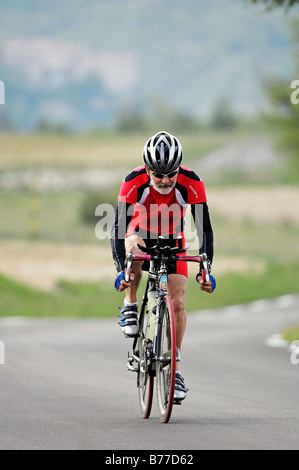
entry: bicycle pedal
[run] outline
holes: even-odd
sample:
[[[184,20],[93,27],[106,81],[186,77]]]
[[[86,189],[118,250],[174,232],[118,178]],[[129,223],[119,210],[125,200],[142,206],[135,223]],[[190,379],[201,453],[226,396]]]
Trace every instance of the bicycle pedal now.
[[[174,400],[173,404],[176,405],[181,405],[183,400]]]
[[[133,365],[128,362],[127,365],[127,369],[130,371],[134,372],[138,372],[138,367],[133,366]]]
[[[130,371],[137,372],[138,372],[138,367],[134,366],[134,358],[132,356],[128,355],[127,369]]]
[[[126,339],[134,339],[139,336],[139,334],[131,335],[129,335],[125,333],[123,333]]]

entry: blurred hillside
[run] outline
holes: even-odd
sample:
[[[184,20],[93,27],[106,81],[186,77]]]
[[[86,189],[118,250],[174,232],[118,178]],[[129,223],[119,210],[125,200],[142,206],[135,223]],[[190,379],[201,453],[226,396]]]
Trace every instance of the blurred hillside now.
[[[273,72],[289,76],[292,70],[292,64],[289,40],[283,12],[262,13],[261,8],[244,2],[207,0],[162,0],[129,1],[111,0],[42,0],[18,1],[0,0],[0,78],[6,85],[6,108],[1,110],[0,125],[25,130],[38,128],[49,123],[59,123],[72,130],[80,130],[92,127],[115,125],[119,117],[136,110],[147,115],[165,108],[168,113],[175,111],[201,118],[209,117],[224,96],[238,115],[253,115],[267,105],[262,89],[262,78]]]

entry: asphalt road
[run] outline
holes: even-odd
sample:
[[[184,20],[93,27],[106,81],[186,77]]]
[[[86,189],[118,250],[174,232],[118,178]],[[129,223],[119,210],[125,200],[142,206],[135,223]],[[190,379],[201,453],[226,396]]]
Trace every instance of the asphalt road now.
[[[269,347],[265,342],[298,315],[299,301],[292,299],[277,302],[257,303],[245,308],[237,307],[216,312],[190,315],[182,355],[182,373],[190,390],[183,406],[175,406],[170,423],[161,425],[155,405],[150,420],[144,420],[140,417],[135,374],[126,370],[127,351],[131,342],[123,337],[116,320],[74,319],[33,319],[5,318],[0,320],[0,339],[5,343],[5,365],[0,365],[0,449],[65,449],[101,449],[105,450],[134,449],[178,450],[227,449],[299,449],[299,366],[291,363],[289,351],[285,348]]]

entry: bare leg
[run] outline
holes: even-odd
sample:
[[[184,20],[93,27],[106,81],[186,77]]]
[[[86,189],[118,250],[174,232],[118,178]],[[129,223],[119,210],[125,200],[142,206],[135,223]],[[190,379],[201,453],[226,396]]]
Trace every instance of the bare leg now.
[[[132,269],[134,272],[134,278],[131,282],[131,287],[126,288],[126,294],[125,298],[128,303],[133,303],[137,302],[137,291],[141,280],[142,274],[142,267],[143,261],[134,261],[133,264]],[[145,246],[144,242],[141,238],[136,235],[131,236],[126,238],[125,243],[126,253],[143,254],[136,245],[139,244]]]

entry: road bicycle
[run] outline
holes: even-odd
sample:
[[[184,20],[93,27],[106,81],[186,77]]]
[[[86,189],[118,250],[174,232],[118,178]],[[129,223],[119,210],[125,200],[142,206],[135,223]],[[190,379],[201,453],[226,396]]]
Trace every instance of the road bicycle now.
[[[129,281],[134,260],[149,261],[150,264],[146,286],[139,315],[139,332],[133,342],[132,350],[128,355],[127,367],[131,371],[137,372],[137,386],[141,412],[144,419],[149,418],[152,407],[154,391],[154,381],[156,377],[156,385],[157,399],[160,418],[163,423],[167,423],[170,418],[174,404],[181,404],[181,401],[174,401],[176,366],[176,362],[180,360],[176,344],[175,318],[172,300],[167,291],[167,264],[179,261],[200,263],[200,271],[204,280],[209,280],[209,273],[207,255],[204,253],[199,256],[186,256],[186,251],[183,247],[182,237],[178,238],[177,247],[162,246],[163,237],[159,237],[157,245],[151,248],[147,248],[140,245],[137,247],[145,254],[135,255],[128,253],[126,260],[125,280]]]

